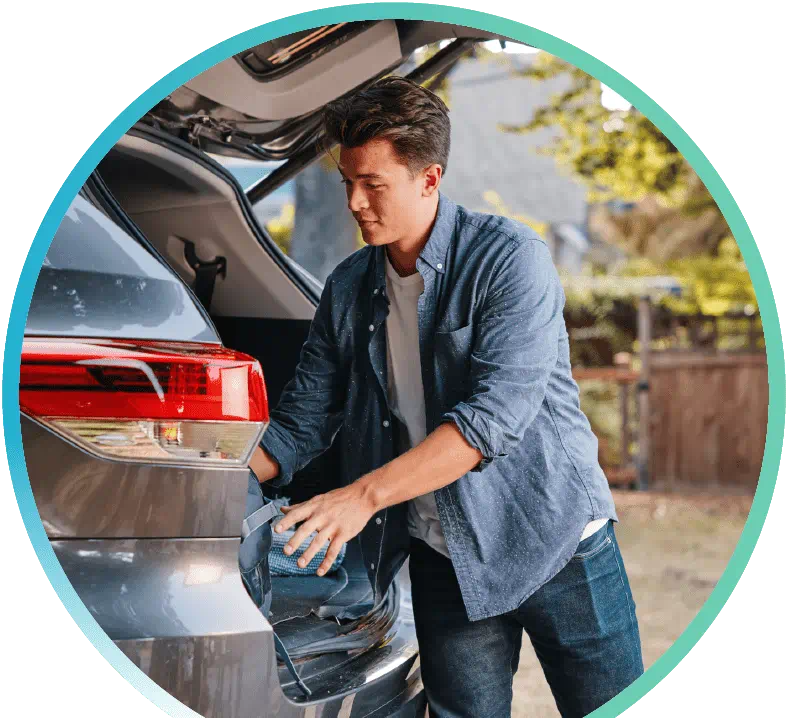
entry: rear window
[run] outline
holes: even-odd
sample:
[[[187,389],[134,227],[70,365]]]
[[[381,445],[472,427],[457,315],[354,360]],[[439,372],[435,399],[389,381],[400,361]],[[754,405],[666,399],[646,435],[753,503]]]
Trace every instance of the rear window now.
[[[43,267],[59,270],[68,270],[142,277],[164,280],[172,279],[165,267],[132,237],[79,194],[72,203],[62,221],[44,260]]]
[[[35,335],[123,338],[217,342],[218,338],[182,281],[132,237],[79,194],[71,204],[59,227],[45,258],[35,287],[25,333]]]

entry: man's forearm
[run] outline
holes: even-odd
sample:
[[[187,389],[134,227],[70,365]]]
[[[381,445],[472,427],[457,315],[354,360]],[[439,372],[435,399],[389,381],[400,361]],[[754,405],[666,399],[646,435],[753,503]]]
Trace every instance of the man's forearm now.
[[[356,483],[376,512],[386,508],[447,486],[472,469],[483,458],[481,452],[470,445],[453,422],[447,422],[438,426],[422,443],[376,470],[364,476]]]
[[[306,567],[322,547],[330,544],[317,573],[324,576],[336,559],[341,546],[358,535],[376,512],[393,505],[404,502],[448,485],[462,476],[479,463],[483,453],[470,446],[454,422],[440,424],[421,444],[376,470],[365,475],[349,485],[312,498],[301,504],[281,508],[285,515],[278,523],[274,530],[280,533],[300,524],[284,549],[285,554],[292,555],[312,533],[318,532],[298,561],[299,567]]]
[[[259,446],[255,450],[249,463],[250,467],[261,483],[272,479],[278,476],[280,469],[279,464]]]

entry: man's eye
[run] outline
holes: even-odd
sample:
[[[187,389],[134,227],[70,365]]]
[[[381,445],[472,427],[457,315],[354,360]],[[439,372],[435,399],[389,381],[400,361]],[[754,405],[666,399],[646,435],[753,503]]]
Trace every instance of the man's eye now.
[[[367,184],[367,187],[370,189],[377,189],[383,186],[384,185],[378,184]]]

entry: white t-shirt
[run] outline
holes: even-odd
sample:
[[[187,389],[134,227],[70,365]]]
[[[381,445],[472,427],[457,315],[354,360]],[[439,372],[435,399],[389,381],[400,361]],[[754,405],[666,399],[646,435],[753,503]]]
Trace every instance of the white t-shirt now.
[[[389,303],[389,313],[386,321],[388,386],[389,403],[393,413],[405,426],[407,430],[402,438],[402,452],[421,443],[426,437],[426,412],[421,368],[418,323],[418,300],[424,289],[424,280],[419,272],[401,278],[390,262],[386,252],[386,280]],[[408,505],[408,526],[411,535],[424,541],[447,558],[449,554],[439,519],[434,493],[429,492],[410,501]],[[589,522],[580,540],[593,534],[607,523],[607,518]]]

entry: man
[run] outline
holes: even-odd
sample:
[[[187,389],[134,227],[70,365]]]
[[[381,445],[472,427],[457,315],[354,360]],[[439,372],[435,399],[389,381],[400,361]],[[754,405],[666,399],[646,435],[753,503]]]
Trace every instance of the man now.
[[[609,487],[597,461],[597,442],[579,406],[577,386],[571,376],[561,285],[545,243],[529,228],[508,219],[470,212],[439,192],[449,153],[450,125],[446,105],[432,93],[402,78],[385,78],[363,92],[331,104],[325,112],[326,136],[340,147],[338,168],[366,246],[342,262],[328,279],[293,381],[285,390],[251,466],[259,480],[285,485],[295,472],[328,447],[343,426],[342,460],[349,484],[287,509],[277,531],[301,524],[285,550],[289,555],[317,531],[299,563],[305,566],[328,543],[320,576],[332,565],[343,543],[359,535],[376,596],[382,596],[408,553],[422,673],[431,716],[487,718],[509,716],[523,630],[529,635],[563,716],[584,716],[628,686],[643,670],[635,608],[611,524],[617,519]]]

